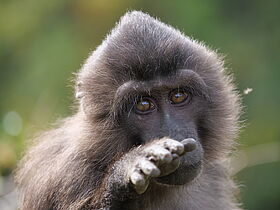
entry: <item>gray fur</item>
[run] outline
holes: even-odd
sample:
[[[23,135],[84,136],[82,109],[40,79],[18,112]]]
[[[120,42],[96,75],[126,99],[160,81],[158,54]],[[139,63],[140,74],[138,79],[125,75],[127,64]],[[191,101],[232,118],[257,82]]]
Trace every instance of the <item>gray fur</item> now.
[[[87,60],[77,75],[76,92],[80,106],[74,115],[64,120],[55,128],[40,135],[29,149],[20,163],[16,176],[20,197],[20,210],[43,209],[63,210],[76,209],[149,209],[224,210],[231,210],[240,209],[236,199],[236,188],[228,173],[228,167],[226,163],[234,146],[234,139],[238,131],[238,121],[240,110],[239,98],[232,83],[231,77],[226,74],[223,65],[223,60],[215,52],[171,27],[141,12],[127,12],[116,26],[103,42],[92,54]],[[148,81],[159,76],[168,76],[180,69],[190,69],[197,73],[204,81],[210,102],[206,112],[202,112],[204,118],[198,122],[198,130],[204,151],[203,168],[199,176],[191,183],[181,186],[169,186],[152,184],[143,195],[134,195],[130,188],[124,185],[126,178],[122,166],[129,165],[124,159],[124,154],[131,155],[137,151],[133,146],[125,128],[121,126],[123,108],[118,104],[117,91],[124,83],[131,81]]]

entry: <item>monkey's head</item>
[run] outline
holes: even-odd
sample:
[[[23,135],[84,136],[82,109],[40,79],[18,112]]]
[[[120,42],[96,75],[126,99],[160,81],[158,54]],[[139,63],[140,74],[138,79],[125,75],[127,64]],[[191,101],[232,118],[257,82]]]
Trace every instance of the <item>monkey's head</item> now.
[[[203,163],[217,160],[226,156],[232,147],[234,138],[238,128],[237,122],[239,113],[239,99],[232,86],[230,77],[225,74],[222,61],[216,53],[196,41],[192,40],[173,28],[141,12],[130,12],[123,17],[111,33],[89,58],[78,75],[77,92],[81,103],[80,110],[86,122],[92,126],[92,135],[97,135],[101,144],[110,147],[110,153],[117,155],[139,145],[145,144],[155,139],[166,137],[179,141],[189,138],[196,139],[196,149],[181,158],[181,164],[178,170],[166,177],[158,178],[158,182],[170,184],[184,184],[194,179],[203,167]]]

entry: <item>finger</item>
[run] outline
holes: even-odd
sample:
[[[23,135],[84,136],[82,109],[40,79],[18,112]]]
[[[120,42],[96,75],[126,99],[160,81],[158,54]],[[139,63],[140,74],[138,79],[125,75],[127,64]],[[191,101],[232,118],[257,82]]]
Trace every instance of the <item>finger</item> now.
[[[154,156],[156,159],[157,160],[161,162],[162,163],[168,163],[172,161],[172,156],[170,152],[166,149],[161,146],[157,145],[152,146],[147,152],[148,154],[148,158],[150,156]]]
[[[195,139],[191,138],[188,138],[181,141],[181,142],[184,146],[184,151],[186,152],[190,152],[196,149],[197,147],[197,143]]]
[[[169,140],[164,142],[164,147],[170,151],[171,153],[175,153],[179,155],[183,154],[184,152],[184,145],[181,143],[175,140],[171,140],[171,139]]]
[[[140,161],[140,168],[144,174],[152,177],[156,177],[160,175],[160,171],[157,166],[153,163],[151,161],[147,160],[143,159],[145,160]]]
[[[139,194],[141,194],[145,192],[148,186],[148,184],[149,180],[146,180],[143,174],[140,174],[140,173],[136,171],[131,174],[130,179],[134,187],[136,192]]]
[[[134,171],[130,176],[130,181],[131,179],[132,184],[137,185],[144,185],[145,183],[145,179],[144,175],[143,175],[139,172],[138,171]]]
[[[160,177],[165,176],[173,172],[179,167],[180,163],[180,162],[179,158],[177,158],[173,160],[168,164],[164,164],[160,166],[160,168],[161,174],[160,172]]]

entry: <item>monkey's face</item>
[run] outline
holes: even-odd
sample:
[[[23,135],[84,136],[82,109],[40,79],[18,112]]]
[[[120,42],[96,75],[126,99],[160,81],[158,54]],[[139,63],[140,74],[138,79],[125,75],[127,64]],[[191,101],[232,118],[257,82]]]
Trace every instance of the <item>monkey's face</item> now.
[[[215,53],[197,42],[192,40],[170,27],[149,16],[137,13],[125,16],[102,44],[97,49],[87,61],[79,75],[77,89],[81,96],[81,109],[90,123],[94,125],[93,131],[101,131],[98,138],[103,143],[108,141],[108,137],[113,138],[109,145],[115,148],[114,153],[122,153],[137,145],[146,144],[156,139],[167,137],[179,141],[188,138],[196,139],[197,149],[185,155],[181,160],[180,168],[170,175],[157,179],[163,182],[173,184],[184,184],[195,178],[199,172],[202,158],[209,162],[215,159],[219,159],[228,154],[233,144],[233,140],[238,130],[237,121],[240,109],[238,99],[233,87],[230,83],[230,78],[223,74],[223,62]]]
[[[180,141],[188,138],[192,138],[196,140],[197,146],[195,150],[186,154],[182,157],[180,166],[176,172],[164,177],[158,178],[157,181],[168,184],[184,184],[192,180],[198,175],[201,168],[201,163],[203,156],[203,149],[200,142],[197,124],[202,116],[207,106],[207,97],[205,84],[201,78],[196,73],[191,70],[179,70],[176,74],[166,77],[159,77],[153,80],[145,82],[130,81],[119,88],[118,97],[123,98],[125,97],[131,102],[127,107],[126,115],[124,125],[130,136],[130,140],[134,145],[150,143],[150,141],[164,137],[168,137],[175,140]]]

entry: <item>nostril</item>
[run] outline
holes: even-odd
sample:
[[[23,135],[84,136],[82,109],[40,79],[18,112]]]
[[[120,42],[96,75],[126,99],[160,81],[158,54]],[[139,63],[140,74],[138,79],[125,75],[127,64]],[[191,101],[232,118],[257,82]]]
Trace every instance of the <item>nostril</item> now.
[[[197,147],[197,143],[195,139],[191,138],[188,138],[181,141],[181,142],[184,146],[185,152],[190,152],[196,149]]]

